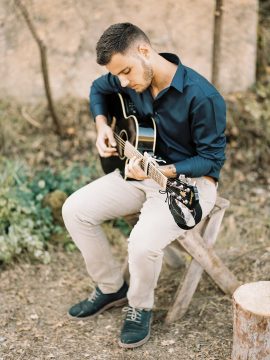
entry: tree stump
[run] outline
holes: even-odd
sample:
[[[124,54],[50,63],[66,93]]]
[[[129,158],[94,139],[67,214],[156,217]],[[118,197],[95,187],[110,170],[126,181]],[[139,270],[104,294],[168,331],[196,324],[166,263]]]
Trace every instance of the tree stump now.
[[[233,328],[233,343],[232,360],[270,360],[270,281],[259,281],[242,285],[233,294],[234,319]]]

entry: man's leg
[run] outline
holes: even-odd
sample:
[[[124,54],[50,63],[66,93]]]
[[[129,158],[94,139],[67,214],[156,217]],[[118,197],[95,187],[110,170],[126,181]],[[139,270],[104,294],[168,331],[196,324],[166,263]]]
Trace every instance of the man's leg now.
[[[89,275],[98,286],[98,290],[103,294],[111,294],[117,292],[123,284],[123,278],[120,264],[114,259],[107,239],[100,225],[104,221],[128,214],[135,213],[139,211],[145,198],[145,195],[142,190],[136,188],[122,178],[117,170],[85,186],[77,191],[68,198],[63,206],[63,218],[67,229],[73,240],[80,250],[84,258]],[[84,305],[80,305],[81,309]]]
[[[149,313],[145,312],[152,309],[154,302],[154,290],[156,286],[162,265],[163,249],[176,238],[185,233],[185,231],[177,226],[171,214],[167,203],[165,203],[166,195],[159,193],[158,188],[151,180],[145,180],[140,185],[146,193],[147,199],[142,207],[139,220],[130,235],[128,248],[129,256],[129,261],[130,283],[128,294],[128,298],[130,309],[130,315],[133,311],[133,318],[139,319],[134,314],[138,312],[138,317],[142,319],[142,328],[138,329],[138,322],[135,327],[139,331],[134,331],[134,323],[131,320],[131,315],[128,316],[126,321],[122,330],[120,345],[124,347],[134,347],[142,344],[149,338],[150,330]],[[214,184],[204,178],[197,178],[197,185],[204,218],[211,210],[215,204],[216,196],[216,188]]]

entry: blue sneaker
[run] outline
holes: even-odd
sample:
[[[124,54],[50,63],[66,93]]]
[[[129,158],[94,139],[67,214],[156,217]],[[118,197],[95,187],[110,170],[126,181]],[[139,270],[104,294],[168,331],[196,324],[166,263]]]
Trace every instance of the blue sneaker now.
[[[147,342],[150,337],[150,333],[152,314],[152,310],[143,310],[135,308],[128,306],[122,310],[127,312],[127,313],[121,332],[119,343],[120,346],[124,348],[134,348],[142,345]]]
[[[103,294],[101,290],[97,286],[88,298],[71,307],[68,312],[68,316],[74,319],[82,320],[83,319],[95,316],[110,308],[115,307],[121,306],[127,303],[127,299],[126,295],[128,290],[128,286],[125,281],[121,288],[115,293]]]

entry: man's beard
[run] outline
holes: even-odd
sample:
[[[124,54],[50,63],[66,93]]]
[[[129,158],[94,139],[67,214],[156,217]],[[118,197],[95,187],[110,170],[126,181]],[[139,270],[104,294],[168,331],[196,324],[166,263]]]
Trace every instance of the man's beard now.
[[[146,84],[145,85],[139,92],[142,92],[146,90],[150,85],[152,81],[153,77],[153,70],[151,66],[145,62],[145,60],[140,58],[143,69],[143,78]]]

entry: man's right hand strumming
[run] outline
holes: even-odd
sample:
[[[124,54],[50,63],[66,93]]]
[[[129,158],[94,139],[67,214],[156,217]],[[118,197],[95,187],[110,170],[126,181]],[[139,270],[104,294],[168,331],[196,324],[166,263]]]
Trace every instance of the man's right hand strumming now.
[[[96,120],[97,138],[96,142],[96,146],[101,157],[119,156],[118,155],[116,145],[116,141],[115,141],[112,128],[107,124],[107,120],[105,116],[101,115],[98,115],[95,120]]]

